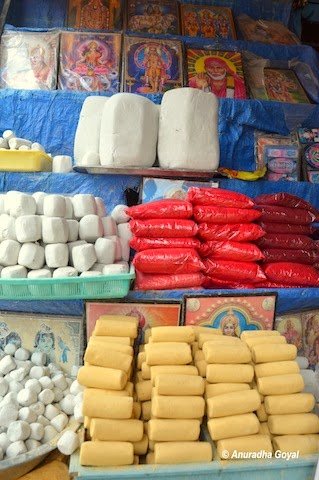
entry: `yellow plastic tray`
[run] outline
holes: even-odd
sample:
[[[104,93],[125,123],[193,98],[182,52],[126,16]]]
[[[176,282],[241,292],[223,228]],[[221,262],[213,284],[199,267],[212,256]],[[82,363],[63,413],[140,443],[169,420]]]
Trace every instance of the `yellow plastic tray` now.
[[[25,172],[33,172],[48,171],[52,171],[52,158],[45,153],[41,151],[36,151],[2,150],[0,153],[0,171]]]

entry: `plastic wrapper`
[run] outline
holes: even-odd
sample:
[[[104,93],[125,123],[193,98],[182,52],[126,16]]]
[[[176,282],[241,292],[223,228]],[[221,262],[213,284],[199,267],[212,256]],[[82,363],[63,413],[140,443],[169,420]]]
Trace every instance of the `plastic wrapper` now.
[[[310,225],[297,225],[285,223],[281,224],[279,223],[263,222],[258,223],[267,234],[284,234],[307,235],[311,235],[315,232],[315,228]]]
[[[255,207],[261,212],[261,216],[260,220],[263,222],[286,223],[301,225],[306,225],[312,223],[315,219],[315,215],[308,211],[303,209],[274,206],[266,205],[259,205]]]
[[[254,206],[254,201],[249,197],[241,193],[236,192],[228,190],[217,188],[205,188],[193,187],[189,189],[187,196],[187,200],[191,202],[194,205],[209,205],[225,207],[244,208],[250,208]]]
[[[130,242],[130,246],[136,251],[141,251],[150,249],[169,248],[193,248],[198,250],[200,247],[200,242],[198,239],[190,237],[186,238],[148,238],[134,237]]]
[[[307,236],[303,235],[287,234],[267,234],[257,241],[258,246],[262,248],[273,248],[292,249],[296,250],[301,249],[315,249],[315,243],[312,239]]]
[[[203,287],[206,289],[217,289],[215,288],[222,289],[252,289],[256,288],[256,284],[252,283],[238,282],[217,278],[210,276],[206,276],[203,283]]]
[[[264,272],[268,280],[276,283],[286,285],[290,285],[308,287],[317,287],[319,284],[319,274],[314,267],[298,263],[284,262],[279,262],[277,263],[269,263],[264,266]]]
[[[183,200],[171,199],[165,199],[142,204],[128,208],[127,207],[126,212],[132,219],[168,219],[166,218],[175,219],[188,219],[192,217],[193,211],[192,204],[188,202]]]
[[[260,217],[261,213],[257,210],[253,209],[245,209],[229,207],[211,206],[194,206],[194,216],[195,220],[199,223],[205,222],[210,223],[220,224],[235,223],[248,223],[252,222]]]
[[[171,238],[192,237],[196,235],[198,231],[198,226],[194,221],[181,219],[152,219],[147,221],[135,220],[130,221],[131,232],[137,237],[154,238]]]
[[[312,265],[319,260],[319,255],[312,250],[298,249],[300,250],[277,248],[267,248],[262,250],[263,254],[266,262],[270,263],[271,262],[290,262],[308,264]]]
[[[195,273],[204,269],[204,266],[197,253],[194,249],[180,248],[171,249],[167,248],[162,248],[164,249],[145,250],[136,254],[133,260],[133,264],[136,269],[144,273],[168,274],[189,273]]]
[[[268,205],[284,207],[293,208],[303,209],[308,211],[312,213],[317,217],[319,213],[318,210],[312,205],[308,202],[299,197],[286,192],[280,192],[273,194],[266,194],[260,195],[255,198],[255,203],[258,205]]]
[[[265,233],[263,229],[259,225],[251,223],[245,224],[226,224],[222,225],[216,224],[201,223],[198,227],[198,231],[199,235],[203,240],[208,241],[212,240],[217,241],[228,240],[240,242],[254,241],[262,237]]]
[[[287,285],[280,283],[268,281],[266,281],[259,284],[258,283],[258,288],[297,288],[303,288],[302,286],[298,285]]]
[[[212,259],[220,259],[240,261],[248,262],[262,260],[264,257],[260,249],[255,245],[251,243],[231,241],[209,241],[201,245],[199,252],[202,257],[208,257]]]
[[[170,290],[190,288],[197,288],[201,287],[205,277],[202,273],[180,274],[167,275],[145,274],[136,270],[135,290]]]
[[[266,278],[260,266],[252,262],[240,262],[224,260],[217,260],[208,259],[204,260],[205,270],[206,275],[215,277],[236,282],[249,282],[256,283],[266,279]]]

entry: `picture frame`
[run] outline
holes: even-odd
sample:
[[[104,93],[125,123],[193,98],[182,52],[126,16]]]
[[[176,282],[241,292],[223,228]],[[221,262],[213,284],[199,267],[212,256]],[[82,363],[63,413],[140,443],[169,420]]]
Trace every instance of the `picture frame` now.
[[[204,5],[196,5],[186,3],[188,4],[181,4],[181,17],[182,35],[186,36],[216,39],[236,40],[237,39],[233,16],[231,8],[225,7],[220,7]]]
[[[86,326],[87,340],[90,338],[97,320],[101,315],[117,315],[136,316],[139,320],[139,330],[138,341],[140,344],[143,340],[145,330],[157,326],[178,326],[181,322],[182,305],[180,301],[159,301],[153,302],[149,301],[130,301],[126,302],[113,300],[109,302],[86,302]]]
[[[277,292],[270,292],[266,294],[262,293],[247,293],[211,295],[185,295],[183,305],[183,325],[193,325],[204,326],[208,328],[221,328],[224,335],[240,337],[241,332],[245,330],[259,330],[263,329],[272,330],[274,322],[275,316],[277,296]]]
[[[260,42],[270,44],[296,45],[300,44],[300,41],[294,33],[292,32],[281,22],[270,20],[258,19],[256,20],[245,14],[237,16],[237,25],[245,41]]]
[[[60,65],[58,83],[58,88],[64,90],[89,91],[101,91],[111,93],[118,93],[120,88],[121,42],[121,34],[97,33],[71,32],[64,32],[61,34],[60,57]]]
[[[183,66],[182,43],[176,40],[170,40],[154,38],[130,37],[126,36],[124,39],[124,60],[123,91],[133,93],[163,93],[173,88],[183,87]]]
[[[147,0],[127,0],[126,23],[126,30],[137,33],[150,34],[167,34],[176,35],[180,34],[179,9],[177,0],[154,0],[150,2]]]
[[[67,26],[73,28],[83,30],[108,31],[108,30],[121,29],[121,0],[68,0]]]
[[[0,352],[3,352],[4,347],[9,343],[14,343],[18,348],[22,346],[31,352],[36,351],[46,352],[48,363],[52,362],[60,366],[65,372],[70,373],[73,365],[81,365],[84,349],[84,317],[78,317],[55,315],[50,315],[19,313],[0,312]]]
[[[247,99],[247,94],[243,66],[242,54],[240,52],[220,50],[198,49],[188,48],[186,53],[187,73],[187,85],[194,88],[197,88],[205,92],[211,92],[221,98]]]
[[[274,101],[294,103],[311,103],[296,74],[292,69],[266,67],[263,71],[265,89],[268,101]]]

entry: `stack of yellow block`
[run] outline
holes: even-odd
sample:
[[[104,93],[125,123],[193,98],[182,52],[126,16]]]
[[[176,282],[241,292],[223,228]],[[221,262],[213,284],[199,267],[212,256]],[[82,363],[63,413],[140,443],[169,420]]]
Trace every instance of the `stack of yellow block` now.
[[[261,405],[259,393],[250,387],[254,374],[254,370],[251,364],[251,353],[246,344],[236,337],[216,336],[204,342],[203,347],[204,358],[207,363],[206,376],[207,381],[206,388],[207,414],[208,420],[207,424],[211,439],[217,442],[217,450],[221,458],[238,458],[233,456],[235,451],[248,452],[257,452],[261,450],[272,453],[272,446],[268,436],[259,434],[260,424],[255,412]]]
[[[192,327],[156,327],[151,330],[151,334],[145,347],[144,355],[140,357],[144,358],[146,362],[141,364],[142,374],[148,372],[151,390],[151,407],[150,418],[147,428],[149,439],[149,453],[146,459],[147,463],[164,464],[171,464],[201,462],[208,462],[212,460],[212,452],[211,445],[207,442],[199,442],[200,426],[204,414],[205,402],[203,398],[204,388],[204,380],[198,374],[198,370],[191,364],[193,360],[190,344],[194,342],[195,336]],[[137,384],[136,389],[139,396],[139,391],[142,387]]]
[[[103,316],[98,319],[92,336],[89,341],[84,358],[85,364],[78,372],[78,382],[85,387],[83,403],[83,413],[85,417],[85,425],[89,430],[91,441],[84,442],[81,447],[80,460],[81,465],[102,466],[130,465],[138,462],[138,457],[134,458],[135,444],[139,449],[139,445],[143,438],[143,422],[138,420],[140,413],[138,405],[134,405],[133,396],[133,385],[130,381],[132,371],[133,351],[132,346],[137,335],[138,321],[135,317],[117,316]]]
[[[216,329],[198,326],[192,326],[195,336],[195,340],[192,344],[192,351],[194,360],[194,364],[198,370],[199,374],[204,378],[206,378],[206,373],[207,363],[204,356],[202,349],[204,343],[212,338],[212,334],[214,337],[222,335],[222,331],[220,329]]]
[[[258,391],[264,396],[264,413],[275,450],[279,450],[283,452],[299,452],[299,454],[307,454],[319,452],[319,419],[317,414],[311,413],[315,405],[315,397],[309,393],[301,393],[304,388],[304,381],[299,372],[299,367],[296,361],[297,351],[295,345],[288,345],[285,338],[276,331],[260,331],[257,333],[243,332],[242,338],[251,349]]]

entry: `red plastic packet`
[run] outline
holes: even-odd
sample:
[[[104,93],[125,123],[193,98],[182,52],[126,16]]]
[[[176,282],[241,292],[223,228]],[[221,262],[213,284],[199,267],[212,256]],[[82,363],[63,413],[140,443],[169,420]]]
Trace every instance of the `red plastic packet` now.
[[[207,241],[212,240],[218,241],[223,240],[228,240],[240,242],[254,241],[262,237],[265,233],[263,229],[259,225],[251,223],[252,224],[223,224],[225,225],[213,224],[201,223],[198,227],[198,231],[200,238]]]
[[[265,281],[260,284],[258,284],[258,288],[303,288],[302,286],[298,285],[287,285],[280,283],[273,282],[269,281]]]
[[[263,222],[259,222],[259,224],[263,229],[267,233],[271,234],[276,233],[284,234],[286,233],[300,235],[311,235],[315,232],[315,228],[310,225],[298,225],[286,223],[277,223]]]
[[[313,287],[319,285],[319,274],[316,269],[311,266],[298,263],[284,262],[280,262],[276,263],[270,263],[264,266],[264,272],[268,280],[279,284],[288,285],[296,285]]]
[[[206,289],[217,289],[215,288],[222,289],[255,289],[257,284],[251,283],[238,282],[226,280],[209,276],[206,276],[202,286]]]
[[[198,227],[196,223],[191,220],[177,219],[153,219],[145,221],[139,220],[134,220],[130,221],[130,225],[132,233],[137,237],[156,238],[172,238],[191,237],[196,235],[198,231]]]
[[[165,219],[169,218],[174,219],[188,219],[192,217],[193,211],[192,204],[188,202],[183,200],[173,199],[164,199],[134,206],[127,208],[126,211],[127,215],[134,219]]]
[[[262,213],[261,220],[263,222],[286,223],[290,224],[305,225],[312,223],[315,219],[315,215],[303,209],[293,208],[274,206],[263,205],[259,205],[255,207]]]
[[[259,248],[255,245],[251,243],[240,242],[230,241],[209,241],[203,244],[202,244],[199,250],[201,257],[209,257],[212,259],[220,259],[240,261],[248,262],[262,260],[264,257],[262,253]]]
[[[315,249],[315,242],[310,238],[304,235],[284,234],[267,234],[257,241],[258,246],[262,248],[272,248],[293,249],[297,250],[302,249]]]
[[[265,258],[265,262],[290,262],[307,264],[311,265],[318,261],[318,255],[312,250],[305,250],[301,249],[297,250],[291,249],[271,248],[262,249]]]
[[[200,247],[200,242],[198,239],[190,237],[180,238],[151,238],[133,237],[130,242],[130,246],[136,251],[141,251],[150,249],[167,248],[194,248],[198,250]]]
[[[194,249],[178,248],[173,249],[167,248],[161,248],[163,249],[145,250],[136,254],[133,260],[133,264],[136,269],[144,273],[165,274],[194,273],[198,272],[204,269],[204,267],[197,253]]]
[[[185,274],[167,275],[145,274],[136,270],[135,290],[170,290],[190,288],[197,288],[201,287],[204,279],[204,275],[200,273]]]
[[[244,194],[228,190],[217,188],[209,188],[191,187],[188,191],[186,199],[194,205],[209,205],[226,207],[243,208],[250,208],[254,206],[254,201],[250,198]]]
[[[200,223],[204,222],[209,223],[219,224],[240,223],[249,223],[254,221],[258,219],[261,215],[258,210],[252,209],[245,209],[226,207],[214,206],[194,206],[194,217],[197,222]]]
[[[255,263],[251,262],[239,262],[223,260],[216,260],[206,259],[204,261],[205,269],[205,273],[209,276],[237,282],[241,282],[243,281],[256,283],[266,279],[266,278],[260,266]]]
[[[286,207],[293,208],[298,208],[306,210],[312,213],[317,217],[319,216],[319,212],[313,205],[301,198],[295,195],[285,192],[280,192],[273,194],[266,194],[260,195],[255,198],[255,203],[258,205],[269,205]]]

